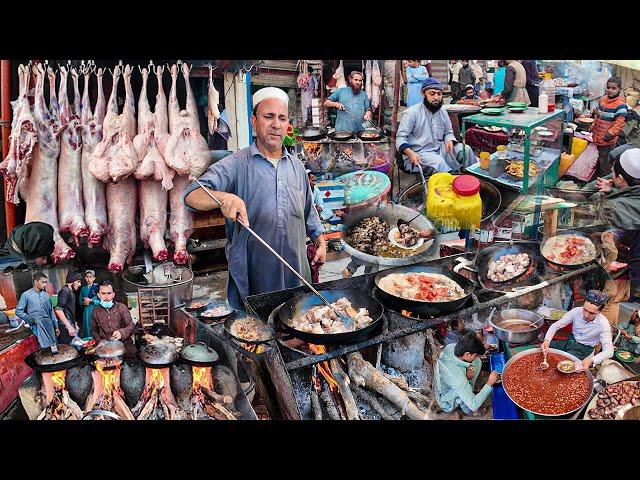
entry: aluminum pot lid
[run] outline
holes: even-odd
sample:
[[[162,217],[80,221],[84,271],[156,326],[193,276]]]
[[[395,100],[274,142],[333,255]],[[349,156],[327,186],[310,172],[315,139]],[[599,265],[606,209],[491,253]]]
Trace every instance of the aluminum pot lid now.
[[[219,357],[218,353],[213,349],[202,342],[196,343],[183,347],[180,353],[181,357],[186,360],[196,362],[201,362],[205,363],[218,361]]]
[[[96,347],[94,353],[97,357],[102,358],[115,358],[120,357],[124,355],[126,350],[124,345],[122,341],[116,340],[101,340]]]
[[[55,365],[72,360],[80,356],[79,352],[72,346],[64,344],[57,344],[58,352],[57,354],[52,353],[51,347],[46,347],[39,350],[35,356],[35,363],[39,365]]]
[[[164,342],[155,342],[149,344],[142,348],[139,355],[141,360],[146,363],[152,365],[163,365],[175,362],[178,358],[178,353],[176,348],[174,345]]]

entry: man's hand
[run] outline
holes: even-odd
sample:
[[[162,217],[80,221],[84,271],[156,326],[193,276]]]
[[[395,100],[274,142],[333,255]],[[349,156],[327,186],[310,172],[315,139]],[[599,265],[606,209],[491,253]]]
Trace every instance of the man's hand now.
[[[55,334],[57,338],[60,334],[60,329],[56,327],[55,330]]]
[[[610,263],[607,267],[608,272],[613,272],[621,269],[622,268],[627,267],[627,263],[619,262],[615,261]]]
[[[453,153],[454,147],[453,141],[451,140],[447,140],[445,143],[445,148],[446,152],[451,153]]]
[[[609,141],[613,139],[614,138],[613,135],[608,132],[606,132],[603,137],[603,138],[605,141]]]
[[[411,150],[408,154],[407,152],[407,156],[412,164],[416,166],[420,166],[420,159],[418,154],[412,151]]]
[[[91,299],[88,297],[84,297],[83,302],[85,306],[87,306],[91,303]]]
[[[312,265],[315,265],[317,263],[326,263],[327,243],[323,238],[317,246],[317,249],[314,257],[312,261]]]
[[[609,179],[597,178],[596,181],[596,186],[599,190],[600,191],[605,193],[611,191],[611,190],[613,186],[613,180]]]
[[[627,340],[629,340],[631,339],[631,335],[625,331],[621,330],[621,333],[623,337]]]
[[[77,329],[73,327],[75,326],[70,325],[66,327],[66,328],[70,337],[74,337],[78,335]]]
[[[541,348],[543,352],[548,354],[550,342],[550,340],[544,340],[542,344],[541,343]]]
[[[116,330],[112,335],[112,339],[115,340],[121,340],[122,336],[120,331],[118,330]]]
[[[342,103],[338,102],[334,102],[334,104],[333,106],[339,110],[345,110],[345,107]]]
[[[249,226],[248,216],[245,203],[242,199],[235,195],[227,192],[221,200],[222,202],[221,211],[225,218],[227,218],[235,222],[238,218],[247,226]]]
[[[372,116],[371,111],[366,111],[364,115],[364,120],[367,121],[371,121]]]
[[[495,370],[491,372],[487,381],[486,384],[492,386],[500,379],[500,374],[496,371]]]
[[[587,357],[580,362],[583,371],[584,370],[588,370],[592,362],[592,357]]]

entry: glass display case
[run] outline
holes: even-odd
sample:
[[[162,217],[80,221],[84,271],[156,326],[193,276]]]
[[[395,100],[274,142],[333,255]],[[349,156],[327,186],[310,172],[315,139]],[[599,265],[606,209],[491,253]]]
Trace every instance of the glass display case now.
[[[489,115],[481,113],[463,118],[462,136],[464,141],[466,130],[475,125],[489,131],[499,128],[506,132],[508,139],[505,152],[496,152],[491,154],[488,168],[483,170],[479,162],[466,168],[467,172],[524,194],[542,194],[545,187],[551,188],[555,186],[558,176],[558,171],[565,125],[565,111],[559,110],[541,115],[537,109],[531,107],[517,114],[506,109],[498,115]]]

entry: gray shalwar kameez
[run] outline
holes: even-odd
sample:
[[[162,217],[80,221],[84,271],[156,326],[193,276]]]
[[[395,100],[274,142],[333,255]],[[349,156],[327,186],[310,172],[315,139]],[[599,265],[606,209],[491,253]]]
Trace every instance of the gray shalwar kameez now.
[[[31,288],[22,294],[16,307],[16,315],[30,325],[37,338],[40,348],[44,348],[53,345],[57,343],[55,331],[58,327],[58,320],[54,313],[49,295],[45,291],[37,292],[35,288]]]
[[[323,231],[322,224],[313,203],[313,196],[303,164],[284,150],[281,158],[276,167],[265,158],[255,143],[211,165],[200,179],[202,183],[216,190],[235,194],[245,201],[250,227],[310,282],[312,277],[306,254],[306,235],[315,240]],[[283,265],[238,223],[227,220],[225,225],[227,240],[226,252],[229,268],[228,299],[231,307],[244,310],[243,299],[249,295],[296,287],[301,284],[300,280]],[[183,193],[183,199],[199,186],[194,181]],[[196,210],[186,205],[192,212]]]

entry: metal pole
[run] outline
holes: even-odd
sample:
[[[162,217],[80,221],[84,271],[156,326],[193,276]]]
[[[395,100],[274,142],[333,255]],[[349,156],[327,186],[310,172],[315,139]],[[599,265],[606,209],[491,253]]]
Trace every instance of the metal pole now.
[[[1,70],[0,74],[1,106],[2,134],[2,159],[6,158],[9,150],[9,139],[11,131],[11,107],[10,103],[11,91],[11,62],[8,60],[2,60],[0,64]],[[15,211],[15,204],[5,201],[4,207],[5,209],[6,233],[7,239],[16,224]],[[8,186],[6,178],[4,182],[5,196],[8,190]]]
[[[400,60],[395,60],[394,85],[394,89],[391,124],[391,153],[392,151],[391,161],[395,163],[395,158],[397,153],[396,148],[396,137],[398,125],[397,118],[400,93],[400,86],[401,64]],[[393,197],[393,164],[391,171],[392,172],[390,190]],[[400,174],[398,171],[398,180]],[[401,185],[400,180],[398,185]]]

